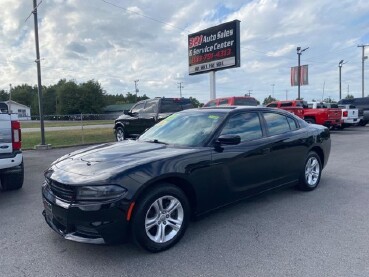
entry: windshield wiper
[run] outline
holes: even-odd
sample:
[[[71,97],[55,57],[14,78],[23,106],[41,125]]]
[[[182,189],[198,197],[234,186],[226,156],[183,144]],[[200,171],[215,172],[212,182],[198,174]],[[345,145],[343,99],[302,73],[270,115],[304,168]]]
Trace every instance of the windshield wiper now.
[[[167,145],[168,145],[168,143],[160,141],[156,139],[152,139],[154,140],[145,140],[145,142],[154,143],[162,144]]]

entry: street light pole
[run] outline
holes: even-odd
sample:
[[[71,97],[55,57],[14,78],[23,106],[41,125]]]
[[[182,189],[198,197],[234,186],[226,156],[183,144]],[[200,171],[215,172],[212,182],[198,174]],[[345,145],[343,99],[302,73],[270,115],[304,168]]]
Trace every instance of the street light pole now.
[[[365,47],[369,45],[359,45],[357,46],[362,48],[362,97],[364,97],[364,63],[365,59],[369,58],[367,57],[369,56],[365,56]]]
[[[344,62],[344,60],[341,60],[339,63],[338,68],[339,66],[339,100],[341,100],[342,91],[341,82],[341,73],[342,65],[348,62]]]
[[[302,53],[302,52],[306,51],[309,47],[306,48],[301,50],[301,47],[297,47],[298,63],[298,79],[297,77],[298,81],[298,99],[300,99],[300,92],[301,74],[300,57]]]

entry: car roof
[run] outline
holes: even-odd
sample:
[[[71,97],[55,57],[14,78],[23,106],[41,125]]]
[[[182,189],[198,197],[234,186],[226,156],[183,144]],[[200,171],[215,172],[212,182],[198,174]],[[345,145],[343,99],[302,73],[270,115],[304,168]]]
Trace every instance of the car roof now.
[[[289,112],[287,112],[281,109],[272,108],[259,106],[215,106],[213,107],[204,107],[197,109],[200,110],[213,112],[217,112],[232,113],[238,111],[276,111],[289,114]]]

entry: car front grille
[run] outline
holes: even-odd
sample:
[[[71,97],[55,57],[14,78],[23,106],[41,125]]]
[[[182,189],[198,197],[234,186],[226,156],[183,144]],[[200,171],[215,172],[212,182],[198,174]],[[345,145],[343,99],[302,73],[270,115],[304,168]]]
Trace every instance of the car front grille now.
[[[68,201],[73,201],[75,198],[75,188],[72,186],[66,185],[49,179],[48,178],[47,183],[52,193],[59,198]]]

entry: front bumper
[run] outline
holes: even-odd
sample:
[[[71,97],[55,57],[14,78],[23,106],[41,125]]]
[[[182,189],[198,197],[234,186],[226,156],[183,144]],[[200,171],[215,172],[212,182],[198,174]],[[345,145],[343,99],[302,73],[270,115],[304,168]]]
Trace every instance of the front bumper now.
[[[63,237],[68,240],[87,243],[98,244],[109,244],[123,242],[128,239],[129,231],[129,225],[126,216],[129,203],[125,203],[124,199],[119,199],[114,201],[97,203],[84,203],[68,202],[59,198],[54,195],[47,185],[42,186],[42,194],[44,209],[42,213],[48,225],[56,232]]]

